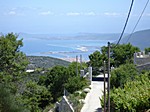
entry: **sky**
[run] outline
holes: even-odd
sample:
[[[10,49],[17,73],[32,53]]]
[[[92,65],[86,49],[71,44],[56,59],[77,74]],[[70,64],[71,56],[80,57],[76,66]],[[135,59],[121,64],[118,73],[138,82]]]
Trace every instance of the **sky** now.
[[[24,32],[22,33],[43,34],[59,34],[82,33],[121,33],[122,30],[128,13],[131,2],[131,0],[1,0],[0,3],[0,31],[1,33],[5,33],[12,32],[17,33]],[[125,31],[127,33],[131,33],[134,26],[135,26],[136,22],[142,11],[147,1],[148,0],[134,0],[135,2],[134,3],[132,12],[130,17],[129,22]],[[150,2],[147,7],[141,20],[136,29],[136,31],[147,29],[150,29]]]

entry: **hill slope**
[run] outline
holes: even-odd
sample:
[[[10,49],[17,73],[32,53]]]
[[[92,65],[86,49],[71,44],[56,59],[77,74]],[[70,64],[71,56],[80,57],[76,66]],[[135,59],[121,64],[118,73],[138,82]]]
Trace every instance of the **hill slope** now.
[[[28,69],[41,68],[48,68],[58,65],[67,66],[71,63],[70,62],[55,58],[42,56],[27,56],[28,59],[30,63],[28,66]]]
[[[146,30],[138,31],[132,34],[131,38],[128,37],[130,37],[130,35],[129,35],[125,37],[121,40],[121,43],[127,43],[128,38],[130,38],[129,39],[128,43],[129,42],[133,45],[138,47],[142,50],[144,50],[144,48],[150,47],[150,29]]]

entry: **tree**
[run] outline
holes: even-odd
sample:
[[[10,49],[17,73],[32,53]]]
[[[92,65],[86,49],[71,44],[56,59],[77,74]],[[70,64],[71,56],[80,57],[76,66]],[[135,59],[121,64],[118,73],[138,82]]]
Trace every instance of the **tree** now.
[[[117,47],[114,47],[112,48],[111,57],[114,61],[114,66],[118,66],[117,67],[122,64],[129,63],[133,63],[133,56],[135,52],[139,52],[141,50],[137,47],[132,46],[129,42],[128,44],[125,44],[117,45]]]
[[[133,63],[133,56],[135,52],[139,52],[140,51],[138,47],[136,47],[132,46],[129,42],[128,44],[120,44],[116,46],[116,44],[111,44],[110,55],[110,64],[111,66],[120,67],[118,66],[124,64],[129,63]],[[101,52],[97,51],[96,51],[92,54],[89,56],[90,62],[89,60],[89,64],[93,67],[97,69],[95,70],[98,71],[99,68],[103,65],[103,61],[106,61],[107,64],[108,56],[107,58],[108,52],[108,47],[104,46],[101,48]],[[97,73],[99,72],[95,72]]]
[[[53,102],[57,101],[58,98],[63,94],[64,86],[64,85],[67,81],[69,77],[69,73],[67,68],[62,66],[56,66],[52,68],[47,74],[47,79],[45,80],[45,84],[47,88],[48,88],[51,93],[53,98]]]
[[[15,86],[17,86],[17,85],[16,81],[17,83],[21,77],[25,74],[25,69],[27,66],[28,62],[26,57],[24,53],[20,51],[20,49],[23,45],[22,39],[20,40],[18,40],[18,36],[12,33],[10,33],[4,36],[3,34],[0,38],[0,83],[11,83],[12,85],[16,84]]]
[[[149,48],[145,48],[145,52],[147,55],[150,51],[150,46]]]
[[[86,63],[82,63],[82,69],[80,64],[81,63],[75,62],[71,62],[73,63],[69,64],[68,69],[70,76],[73,76],[71,77],[76,76],[77,76],[77,71],[75,70],[78,70],[78,76],[80,74],[80,70],[83,69],[86,69],[87,68],[87,64]]]
[[[11,93],[9,88],[7,88],[7,86],[3,84],[0,84],[0,112],[23,112],[25,110],[15,99],[16,97],[12,94]]]
[[[115,88],[113,87],[117,88],[119,87],[123,88],[125,83],[130,80],[134,80],[134,79],[138,73],[136,68],[134,64],[124,64],[126,65],[121,65],[117,68],[112,71],[111,73],[110,82],[111,88]]]
[[[101,54],[99,51],[95,51],[93,54],[89,55],[90,62],[89,60],[88,65],[93,67],[93,75],[98,75],[99,74],[99,70],[102,65],[103,65],[103,61],[106,60],[105,54]]]
[[[65,84],[65,88],[68,92],[73,93],[76,91],[80,90],[87,86],[88,84],[86,79],[82,77],[78,76],[73,76],[75,77],[70,77],[68,80]]]
[[[43,109],[48,105],[49,105],[52,100],[51,94],[46,87],[38,85],[36,82],[30,81],[28,82],[27,82],[25,91],[23,93],[21,97],[22,97],[22,102],[25,106],[27,108],[31,111],[34,112],[39,112]]]

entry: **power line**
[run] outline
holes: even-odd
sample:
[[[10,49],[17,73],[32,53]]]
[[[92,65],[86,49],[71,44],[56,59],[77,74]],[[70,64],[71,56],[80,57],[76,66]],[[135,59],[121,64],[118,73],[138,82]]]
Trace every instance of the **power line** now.
[[[116,45],[118,45],[120,41],[121,40],[123,35],[128,22],[131,11],[133,6],[134,0],[132,0],[130,8],[128,14],[124,27],[119,39]]]
[[[129,37],[126,42],[127,43],[132,36],[134,31],[135,31],[136,28],[141,18],[142,17],[145,10],[149,2],[149,0],[147,0],[147,1],[143,10],[140,16],[139,17],[139,18],[132,31]]]

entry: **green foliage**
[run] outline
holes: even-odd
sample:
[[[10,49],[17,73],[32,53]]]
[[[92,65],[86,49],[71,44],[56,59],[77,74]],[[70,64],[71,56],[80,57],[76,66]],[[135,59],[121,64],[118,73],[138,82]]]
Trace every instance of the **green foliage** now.
[[[8,83],[6,84],[10,83],[11,86],[15,86],[11,88],[15,88],[17,87],[17,83],[22,77],[25,73],[25,69],[28,63],[28,62],[25,55],[21,52],[20,53],[20,49],[23,45],[22,40],[17,40],[18,36],[13,34],[14,33],[10,33],[5,36],[1,36],[0,39],[0,83]]]
[[[63,95],[64,88],[71,93],[75,92],[76,91],[80,90],[88,84],[86,79],[82,78],[81,77],[76,75],[76,69],[73,67],[76,66],[76,62],[74,62],[70,64],[68,68],[61,66],[57,66],[53,67],[50,71],[48,71],[46,78],[45,83],[44,85],[48,88],[51,93],[53,98],[53,102],[57,101],[59,97]],[[44,80],[41,77],[40,81],[41,83],[41,79]],[[80,65],[79,68],[80,70]],[[79,66],[79,63],[78,64]]]
[[[45,69],[50,68],[58,65],[62,66],[66,66],[67,67],[70,63],[70,62],[63,60],[51,57],[45,56],[27,56],[28,60],[30,61],[30,65],[28,67],[29,69],[42,68],[47,68]]]
[[[9,89],[5,86],[1,84],[0,85],[0,112],[22,112],[26,110],[19,104],[18,103],[16,100],[14,95],[12,94],[11,93]]]
[[[47,74],[47,78],[45,82],[46,88],[47,86],[52,95],[54,103],[62,94],[64,89],[64,85],[67,81],[69,77],[69,73],[67,68],[62,66],[56,66],[52,68]]]
[[[150,46],[149,48],[145,48],[145,54],[148,54],[150,51]]]
[[[82,67],[81,64],[76,62],[73,62],[69,64],[68,68],[70,76],[76,76],[77,75],[77,71],[78,69],[78,74],[80,74],[80,70],[83,69],[87,68],[87,64],[86,63],[82,63]]]
[[[88,85],[87,80],[86,79],[79,76],[73,76],[75,77],[70,77],[65,85],[65,88],[68,92],[73,93],[76,91],[83,89],[84,87]]]
[[[69,103],[71,103],[73,107],[75,112],[80,112],[82,107],[83,107],[83,103],[80,101],[78,100],[82,97],[78,96],[74,95],[75,94],[71,94],[66,98],[70,99],[68,100],[72,102]]]
[[[115,65],[113,66],[117,67],[122,64],[131,63],[133,63],[133,56],[135,52],[139,52],[141,50],[137,47],[132,46],[129,42],[128,44],[120,44],[116,46],[116,44],[111,44],[110,55],[110,59],[111,65]],[[103,46],[101,50],[102,52],[102,54],[109,54],[107,53],[108,51],[108,47]]]
[[[111,44],[110,53],[110,63],[111,67],[112,65],[116,67],[117,67],[123,64],[129,63],[133,63],[133,57],[134,53],[140,51],[139,48],[133,46],[129,43],[130,44],[123,44],[115,46],[117,45],[115,44]],[[92,54],[89,56],[90,62],[89,60],[88,64],[93,67],[93,75],[95,75],[99,74],[99,72],[100,70],[98,69],[102,68],[104,60],[107,64],[108,59],[107,54],[108,56],[108,47],[104,46],[101,48],[101,52],[97,51],[96,51]]]
[[[101,54],[99,51],[95,51],[93,54],[89,55],[90,62],[89,60],[88,65],[93,67],[93,75],[98,75],[99,73],[99,69],[103,64],[104,60],[106,60],[106,55],[105,54]]]
[[[137,76],[136,80],[132,81],[128,81],[124,86],[124,88],[118,88],[111,91],[110,99],[111,103],[111,107],[112,111],[114,110],[116,112],[121,112],[119,111],[126,112],[144,112],[150,108],[150,73],[145,73],[147,74],[143,74],[139,76]]]
[[[134,80],[135,76],[138,74],[136,68],[134,64],[127,64],[119,66],[119,68],[114,69],[114,71],[113,69],[111,73],[110,82],[111,88],[115,87],[116,88],[120,87],[124,87],[124,85],[127,81],[132,80]]]
[[[16,35],[12,33],[0,37],[0,91],[0,112],[19,112],[23,111],[40,112],[49,108],[52,103],[55,103],[59,97],[63,95],[63,91],[66,84],[69,90],[71,86],[76,88],[73,91],[79,90],[86,86],[87,82],[85,79],[81,78],[78,76],[76,76],[76,65],[78,65],[78,69],[79,75],[81,67],[79,63],[74,62],[70,64],[68,68],[67,68],[63,66],[56,66],[52,68],[47,69],[37,68],[35,72],[33,73],[28,73],[28,75],[25,71],[27,67],[28,63],[26,56],[20,50],[20,49],[23,45],[22,40],[23,39],[19,40],[17,35]],[[50,65],[48,63],[42,60],[51,60],[51,64],[53,65],[57,63],[58,64],[65,64],[66,67],[70,63],[59,60],[55,61],[54,60],[56,59],[51,59],[47,57],[30,57],[27,59],[36,59],[33,61],[39,62],[40,60],[40,66],[47,67]],[[84,62],[82,65],[82,69],[83,69],[87,66]],[[5,85],[8,87],[6,88],[1,86],[1,84]],[[71,84],[73,83],[74,85]]]
[[[80,95],[81,99],[85,99],[86,95],[85,91],[84,93],[83,91]]]
[[[26,88],[24,92],[23,91],[22,100],[23,103],[26,107],[27,108],[31,111],[34,112],[38,112],[39,110],[39,112],[43,109],[49,104],[50,104],[50,103],[52,99],[51,94],[47,89],[46,87],[38,85],[36,82],[30,81],[26,84]]]
[[[133,56],[135,52],[139,52],[140,51],[139,48],[133,46],[129,43],[127,44],[123,44],[116,46],[118,47],[112,48],[113,50],[111,56],[111,57],[114,61],[114,66],[118,66],[122,64],[129,63],[133,63]]]

